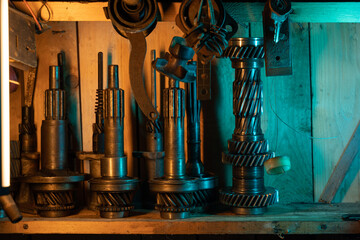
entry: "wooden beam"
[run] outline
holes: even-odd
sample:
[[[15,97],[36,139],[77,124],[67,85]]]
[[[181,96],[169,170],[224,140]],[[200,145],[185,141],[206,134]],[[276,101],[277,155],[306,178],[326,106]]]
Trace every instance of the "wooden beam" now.
[[[335,196],[347,173],[353,161],[358,154],[360,149],[360,120],[351,138],[337,164],[322,193],[320,197],[319,202],[331,203]]]
[[[307,22],[318,23],[341,22],[360,22],[360,2],[293,2],[292,7],[294,11],[290,17],[292,22]],[[51,21],[108,21],[105,17],[103,9],[107,4],[106,2],[94,2],[90,3],[78,2],[47,2],[52,12]],[[224,3],[225,8],[234,19],[239,23],[246,22],[262,22],[262,12],[264,7],[264,3],[254,2],[256,3],[244,3],[239,2],[235,3]],[[181,3],[164,4],[159,3],[159,7],[162,18],[162,21],[175,21],[175,17],[178,12],[178,9]],[[36,2],[28,2],[34,12],[38,12],[42,4],[39,0]],[[26,7],[22,2],[14,2],[17,8],[25,12],[29,12]],[[42,8],[41,15],[45,20],[49,17],[46,8]]]
[[[148,212],[137,210],[133,216],[121,219],[108,219],[100,218],[94,211],[84,210],[77,215],[61,218],[48,219],[35,216],[25,215],[23,220],[16,224],[12,224],[6,219],[0,219],[0,233],[43,234],[172,234],[277,234],[281,235],[292,234],[360,234],[359,222],[355,221],[343,221],[341,217],[344,214],[350,212],[358,212],[360,208],[360,204],[340,204],[336,205],[318,204],[293,204],[289,205],[279,205],[270,207],[267,213],[261,216],[237,216],[228,212],[215,215],[194,215],[190,219],[168,220],[161,219],[158,212],[154,211]]]

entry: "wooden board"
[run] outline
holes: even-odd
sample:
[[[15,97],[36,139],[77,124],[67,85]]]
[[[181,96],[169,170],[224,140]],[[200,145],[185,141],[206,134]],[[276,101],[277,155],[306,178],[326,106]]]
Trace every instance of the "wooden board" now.
[[[360,58],[358,53],[360,52],[360,40],[358,34],[360,31],[360,24],[311,24],[310,38],[311,40],[311,73],[313,97],[312,107],[313,111],[312,116],[313,136],[318,138],[313,140],[314,178],[314,187],[315,201],[318,201],[321,194],[334,168],[360,119],[360,97],[359,93],[360,85]],[[336,196],[333,201],[339,202],[360,201],[360,178],[359,174],[360,160],[359,155],[354,161]]]
[[[262,117],[262,128],[265,135],[269,142],[271,150],[275,152],[276,156],[286,155],[291,158],[292,169],[286,173],[281,175],[269,175],[265,173],[265,182],[267,186],[272,186],[279,190],[280,202],[284,203],[295,202],[313,202],[313,197],[311,139],[311,107],[309,57],[309,33],[308,24],[302,24],[292,23],[290,27],[291,31],[291,46],[293,66],[293,74],[290,76],[266,77],[264,67],[261,76],[264,87],[264,113]],[[263,37],[263,31],[261,23],[251,23],[251,37]]]
[[[360,3],[356,2],[293,2],[292,7],[294,10],[290,17],[292,22],[360,22]],[[103,10],[103,7],[107,6],[107,2],[96,2],[92,3],[80,2],[47,2],[48,5],[52,11],[51,21],[108,21],[105,17]],[[262,12],[264,8],[264,3],[260,2],[251,3],[238,2],[236,3],[224,3],[225,8],[234,18],[238,22],[262,22]],[[163,21],[174,21],[175,15],[177,14],[180,3],[174,3],[170,4],[159,4],[160,11]],[[38,1],[36,2],[29,2],[29,4],[36,13],[42,5],[42,3]],[[28,12],[25,6],[22,2],[15,2],[16,6],[23,11]],[[41,12],[41,16],[46,20],[48,17],[48,13],[44,7]]]
[[[345,214],[350,212],[354,213],[358,213],[360,206],[359,204],[342,204],[338,205],[312,204],[293,204],[289,205],[279,205],[270,207],[265,215],[257,216],[237,216],[227,212],[214,215],[194,215],[190,218],[181,220],[167,220],[161,219],[158,212],[154,211],[145,211],[137,210],[132,217],[117,219],[108,219],[100,218],[94,211],[84,210],[77,215],[61,218],[53,218],[53,219],[37,217],[26,215],[22,221],[16,224],[11,223],[5,219],[0,219],[0,233],[44,234],[159,234],[261,234],[273,234],[281,236],[291,234],[360,234],[360,223],[357,221],[344,221],[340,218]]]

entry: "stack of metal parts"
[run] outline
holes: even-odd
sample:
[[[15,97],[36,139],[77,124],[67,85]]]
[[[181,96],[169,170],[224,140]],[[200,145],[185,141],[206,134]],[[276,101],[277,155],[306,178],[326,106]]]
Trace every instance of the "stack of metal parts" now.
[[[217,190],[218,180],[216,176],[212,174],[208,173],[204,171],[204,166],[201,160],[201,153],[200,126],[200,117],[201,103],[197,100],[196,87],[196,82],[188,83],[187,94],[187,123],[188,133],[187,131],[188,139],[188,159],[186,165],[186,174],[191,177],[197,178],[199,183],[199,190],[194,192],[195,211],[199,212],[203,212],[209,209],[216,202],[217,196]]]
[[[127,177],[127,158],[124,152],[124,91],[119,88],[118,71],[118,65],[110,65],[108,68],[108,87],[104,91],[104,145],[105,157],[101,159],[101,178],[94,179],[90,181],[91,185],[91,191],[97,192],[98,202],[98,208],[100,211],[100,216],[106,218],[116,218],[127,217],[133,208],[132,202],[136,189],[138,181],[133,178]]]
[[[262,38],[234,38],[229,41],[229,46],[225,51],[224,56],[230,58],[232,62],[232,67],[235,68],[235,79],[233,85],[233,112],[235,116],[235,129],[232,138],[228,142],[228,148],[229,152],[223,154],[223,163],[228,163],[233,165],[233,184],[232,188],[225,188],[220,191],[220,201],[224,204],[230,206],[235,214],[262,214],[268,206],[278,202],[278,191],[271,187],[264,187],[264,162],[273,156],[273,152],[270,152],[268,142],[264,137],[261,128],[261,117],[263,106],[263,90],[262,82],[260,78],[260,70],[263,66],[264,51]]]
[[[164,176],[150,181],[150,190],[151,190],[157,193],[157,202],[156,209],[160,211],[160,215],[162,218],[171,219],[186,218],[190,216],[190,212],[194,207],[194,192],[198,190],[198,180],[186,176],[184,142],[184,128],[185,106],[185,91],[179,87],[179,83],[173,79],[170,79],[169,88],[164,89],[163,94],[163,106],[165,149]]]
[[[68,121],[66,120],[65,101],[65,91],[60,88],[60,70],[58,66],[49,66],[49,89],[45,91],[45,120],[42,121],[41,134],[41,171],[33,176],[24,177],[22,181],[31,184],[31,188],[35,196],[35,202],[37,211],[40,216],[49,217],[58,217],[70,215],[77,208],[77,194],[79,182],[84,180],[84,176],[75,173],[69,170],[68,165]]]

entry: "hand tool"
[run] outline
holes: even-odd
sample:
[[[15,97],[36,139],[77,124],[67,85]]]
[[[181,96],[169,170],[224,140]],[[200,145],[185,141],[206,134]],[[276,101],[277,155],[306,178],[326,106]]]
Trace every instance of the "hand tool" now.
[[[269,145],[262,132],[261,127],[261,116],[263,109],[263,86],[260,76],[260,70],[263,66],[264,51],[263,44],[263,38],[232,38],[229,43],[229,47],[225,50],[224,57],[230,58],[232,62],[232,67],[235,68],[235,79],[233,83],[233,113],[235,116],[235,129],[231,139],[228,142],[228,152],[223,153],[222,163],[232,164],[233,168],[233,184],[232,188],[224,188],[220,190],[220,202],[228,206],[232,207],[232,211],[237,214],[261,214],[265,212],[267,206],[274,204],[278,201],[278,191],[271,187],[264,187],[264,162],[272,157],[274,153],[269,151]]]

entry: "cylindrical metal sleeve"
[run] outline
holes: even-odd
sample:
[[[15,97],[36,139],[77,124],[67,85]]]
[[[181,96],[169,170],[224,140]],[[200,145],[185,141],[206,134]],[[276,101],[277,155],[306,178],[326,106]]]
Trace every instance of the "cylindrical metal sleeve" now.
[[[185,101],[185,93],[183,89],[175,88],[169,88],[164,90],[163,94],[164,96],[163,106],[164,112],[164,123],[165,151],[166,153],[164,163],[164,173],[165,177],[172,179],[181,178],[185,176],[185,164],[184,141],[184,131]]]
[[[42,170],[63,170],[67,169],[68,165],[68,124],[67,120],[43,120],[41,128],[41,166]]]
[[[58,66],[49,66],[49,89],[60,89],[60,67]]]
[[[124,128],[122,123],[123,121],[118,118],[114,119],[109,118],[111,119],[105,119],[104,122],[105,147],[105,156],[108,157],[119,157],[124,156]]]
[[[104,177],[121,178],[126,177],[127,173],[127,159],[126,155],[121,157],[106,157],[102,159],[101,160],[101,176]]]
[[[264,180],[264,170],[263,166],[259,167],[237,167],[233,168],[233,191],[240,193],[261,193],[265,191]]]
[[[118,71],[118,65],[109,65],[108,68],[108,89],[117,89],[119,88]]]

